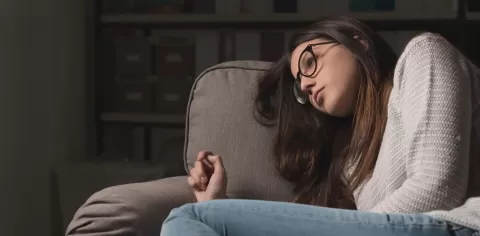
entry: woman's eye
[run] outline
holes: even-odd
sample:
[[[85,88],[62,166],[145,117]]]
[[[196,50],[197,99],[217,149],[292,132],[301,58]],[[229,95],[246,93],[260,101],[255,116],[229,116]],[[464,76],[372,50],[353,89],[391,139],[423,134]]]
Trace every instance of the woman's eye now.
[[[314,60],[311,56],[310,58],[308,58],[306,62],[307,66],[312,66],[314,64]]]

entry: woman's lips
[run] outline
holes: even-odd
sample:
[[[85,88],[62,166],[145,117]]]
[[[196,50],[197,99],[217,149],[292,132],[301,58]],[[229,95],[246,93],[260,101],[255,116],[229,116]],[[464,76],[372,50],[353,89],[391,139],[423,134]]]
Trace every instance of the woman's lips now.
[[[324,87],[321,88],[315,92],[313,98],[316,104],[320,106],[321,104],[319,103],[321,103],[320,99],[321,101],[320,97],[322,90],[323,92]]]

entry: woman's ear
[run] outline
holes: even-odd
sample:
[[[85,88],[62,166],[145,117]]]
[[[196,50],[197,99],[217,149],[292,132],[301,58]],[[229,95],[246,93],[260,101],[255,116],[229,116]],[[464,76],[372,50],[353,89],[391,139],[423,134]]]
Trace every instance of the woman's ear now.
[[[364,47],[365,51],[367,51],[369,47],[368,43],[364,40],[360,39],[361,38],[357,35],[353,37],[355,38],[353,39],[355,39],[361,43]]]

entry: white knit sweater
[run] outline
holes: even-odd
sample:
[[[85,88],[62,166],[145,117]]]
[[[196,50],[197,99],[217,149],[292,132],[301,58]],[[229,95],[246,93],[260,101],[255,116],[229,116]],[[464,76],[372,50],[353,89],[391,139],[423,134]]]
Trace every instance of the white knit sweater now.
[[[388,104],[388,118],[382,144],[372,178],[363,185],[355,194],[358,210],[387,213],[426,213],[436,218],[450,221],[457,224],[480,230],[480,189],[478,161],[480,157],[479,112],[480,97],[479,80],[480,76],[479,69],[472,64],[458,51],[441,36],[429,32],[414,37],[408,44],[399,59],[394,76],[394,84]]]

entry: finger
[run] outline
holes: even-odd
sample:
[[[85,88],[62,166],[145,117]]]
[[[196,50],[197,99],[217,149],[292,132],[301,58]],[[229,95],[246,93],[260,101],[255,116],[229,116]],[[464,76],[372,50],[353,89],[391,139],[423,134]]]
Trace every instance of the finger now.
[[[201,161],[207,158],[208,155],[213,155],[213,153],[209,151],[202,151],[198,153],[197,156],[197,161]]]
[[[214,167],[213,164],[208,161],[208,159],[204,159],[200,162],[202,162],[203,169],[207,177],[207,179],[209,179],[211,175],[212,175],[214,171]]]
[[[191,174],[189,177],[190,178],[193,180],[193,184],[196,186],[198,191],[202,191],[207,188],[203,185],[202,184],[200,180],[200,175],[199,175],[197,170],[196,169],[192,169]]]
[[[197,175],[196,174],[197,171],[195,167],[193,168],[191,168],[189,172],[189,176]]]
[[[207,158],[210,163],[213,164],[214,168],[214,172],[217,173],[217,171],[224,172],[224,167],[222,159],[219,155],[209,155]]]
[[[199,187],[202,189],[206,189],[207,187],[208,178],[205,172],[202,162],[198,161],[195,162],[195,167],[191,170],[193,170],[193,172],[191,176]]]
[[[223,179],[225,176],[225,169],[223,165],[222,157],[218,156],[219,155],[216,155],[212,156],[208,156],[208,161],[213,164],[214,167],[213,172],[210,178],[213,179],[213,178],[217,179],[218,178]]]
[[[192,188],[196,191],[202,191],[195,181],[192,177],[188,177],[187,180],[187,181],[191,188]]]
[[[197,175],[199,175],[199,177],[205,177],[206,179],[207,175],[206,177],[205,167],[203,163],[204,162],[198,161],[195,162],[195,166],[194,168],[196,171]]]
[[[190,172],[190,176],[195,182],[199,184],[200,182],[200,174],[198,170],[199,169],[195,167],[191,169]]]
[[[202,160],[202,162],[204,165],[204,167],[208,170],[213,170],[214,168],[213,164],[208,161],[208,156],[207,158]]]

